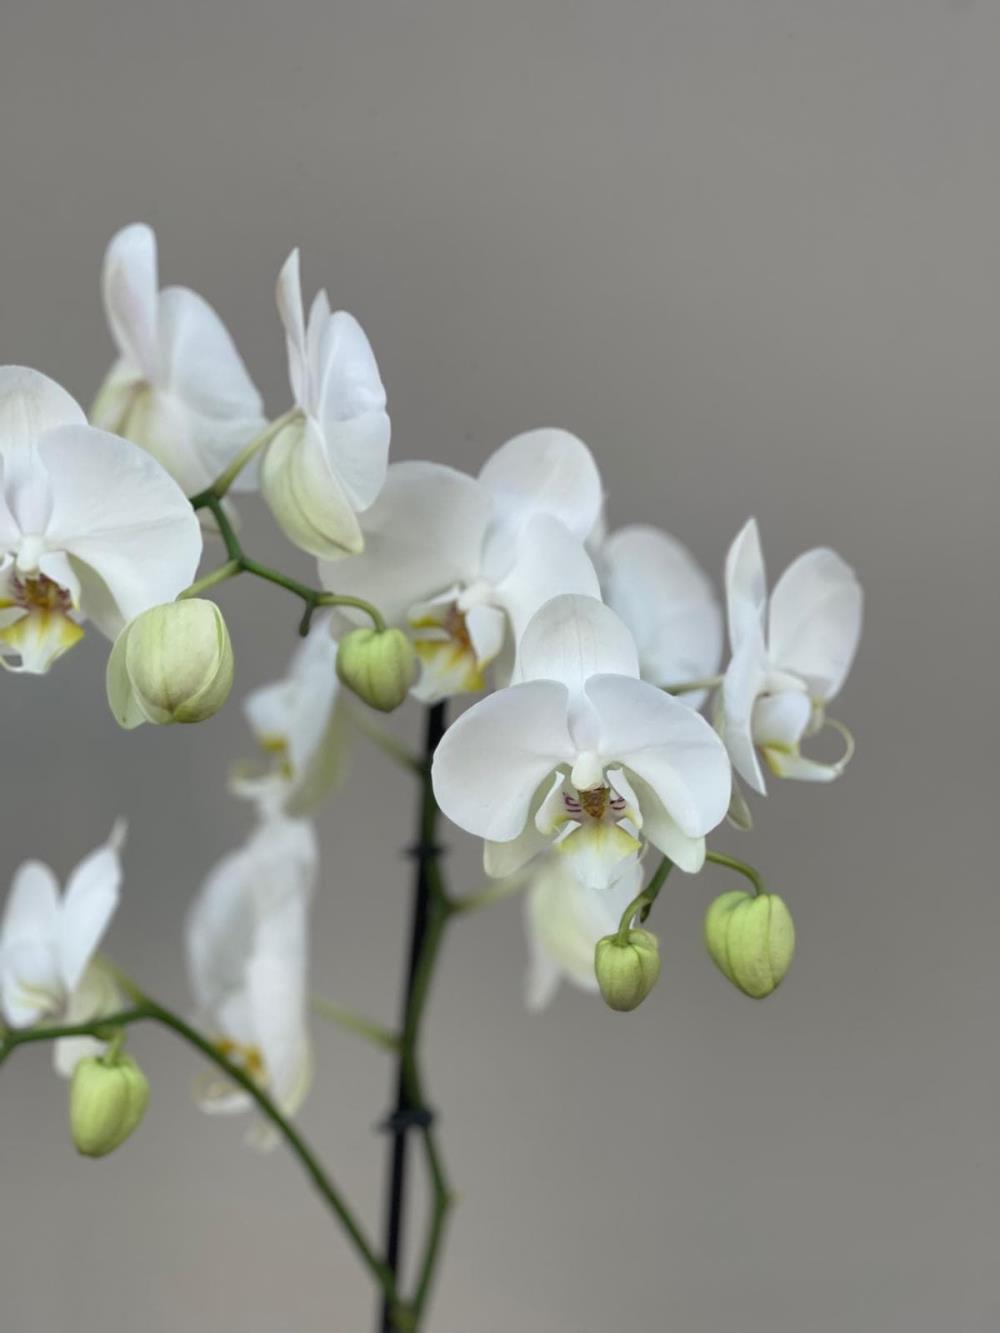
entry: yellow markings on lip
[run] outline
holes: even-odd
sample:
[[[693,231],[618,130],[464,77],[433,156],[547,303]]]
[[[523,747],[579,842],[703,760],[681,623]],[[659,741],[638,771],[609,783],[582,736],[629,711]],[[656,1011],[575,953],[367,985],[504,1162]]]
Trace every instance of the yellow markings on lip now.
[[[237,1042],[229,1038],[221,1038],[214,1043],[215,1049],[234,1064],[242,1068],[246,1074],[256,1082],[262,1084],[265,1080],[266,1070],[261,1050],[256,1046]]]

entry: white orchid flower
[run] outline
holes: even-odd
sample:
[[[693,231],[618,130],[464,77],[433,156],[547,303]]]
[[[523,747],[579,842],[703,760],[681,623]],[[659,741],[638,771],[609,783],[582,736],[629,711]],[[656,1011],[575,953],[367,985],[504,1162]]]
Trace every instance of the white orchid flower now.
[[[271,768],[261,776],[242,769],[235,773],[232,786],[236,794],[255,800],[262,815],[284,814],[298,816],[309,813],[342,777],[346,762],[348,728],[342,691],[336,672],[337,644],[332,635],[329,615],[315,619],[307,637],[297,648],[286,676],[251,692],[244,701],[244,712],[260,747],[272,758]]]
[[[639,862],[629,862],[620,878],[603,891],[582,885],[563,857],[552,854],[539,859],[538,869],[525,896],[524,911],[530,958],[525,991],[527,1006],[538,1011],[550,1003],[562,979],[585,991],[597,993],[598,987],[595,972],[595,948],[598,940],[618,930],[622,913],[639,893],[643,872]]]
[[[320,565],[321,580],[331,589],[364,597],[378,606],[389,622],[411,627],[424,672],[413,693],[427,703],[484,687],[487,667],[505,658],[508,679],[517,640],[536,609],[561,592],[599,596],[598,577],[583,544],[601,511],[601,478],[588,447],[566,431],[542,428],[513,438],[494,453],[475,479],[450,467],[428,462],[404,462],[390,465],[384,491],[364,518],[365,552],[356,558]]]
[[[278,308],[286,331],[290,381],[295,403],[294,413],[265,449],[260,471],[261,489],[283,531],[295,545],[324,559],[362,551],[363,537],[357,515],[372,506],[385,482],[390,436],[385,392],[370,343],[356,318],[343,311],[332,312],[325,290],[316,294],[306,322],[301,288],[299,251],[295,249],[282,268],[277,287]]]
[[[486,841],[484,858],[487,874],[508,876],[553,842],[585,885],[604,888],[618,878],[648,840],[689,873],[700,869],[705,856],[704,836],[723,819],[730,799],[731,771],[722,742],[700,715],[640,678],[636,642],[620,619],[604,604],[587,596],[562,595],[546,603],[529,622],[520,643],[513,684],[476,703],[450,727],[437,749],[431,774],[439,806],[454,823]]]
[[[854,658],[861,632],[863,594],[855,575],[839,555],[827,548],[815,548],[798,557],[782,575],[768,601],[765,569],[756,520],[750,519],[735,539],[726,560],[726,588],[732,657],[721,690],[721,728],[734,768],[753,789],[762,794],[766,790],[757,750],[777,776],[827,782],[841,773],[853,747],[838,764],[821,763],[800,755],[800,742],[823,728],[826,704],[840,691]]]
[[[60,386],[39,372],[19,367],[0,367],[0,662],[10,670],[40,674],[83,636],[82,620],[89,618],[112,640],[129,620],[154,605],[173,600],[192,580],[203,548],[200,527],[181,489],[155,460],[131,443],[88,425],[82,409]]]
[[[621,617],[637,642],[641,678],[661,688],[711,678],[718,672],[723,648],[723,618],[711,581],[682,543],[655,527],[638,524],[623,528],[595,542],[595,558],[605,602]],[[677,695],[687,705],[698,708],[706,696],[702,690]]]
[[[84,1023],[120,1008],[121,997],[112,973],[95,955],[119,901],[122,874],[119,854],[125,832],[124,823],[117,823],[107,842],[84,858],[70,874],[63,894],[53,870],[38,860],[27,861],[16,870],[0,927],[0,1001],[5,1022],[14,1028],[26,1028],[42,1022]],[[56,1043],[55,1060],[57,1071],[69,1077],[79,1059],[102,1049],[102,1043],[90,1038],[62,1038]]]
[[[224,857],[211,871],[189,913],[186,934],[189,975],[203,1025],[220,1050],[258,1083],[285,1114],[292,1114],[302,1104],[311,1080],[311,1055],[307,1021],[307,969],[309,910],[317,872],[317,843],[310,823],[278,818],[261,824],[242,848]],[[200,1101],[206,1112],[238,1112],[252,1108],[252,1099],[242,1089],[215,1079],[202,1087]],[[255,1131],[253,1137],[258,1146],[268,1146],[273,1136]]]
[[[134,223],[118,232],[108,245],[103,268],[103,298],[110,329],[119,354],[91,410],[93,424],[130,439],[154,456],[190,497],[208,487],[264,426],[261,399],[229,334],[216,312],[200,295],[182,286],[159,290],[156,237],[150,226]],[[252,472],[242,473],[235,488],[255,486]]]

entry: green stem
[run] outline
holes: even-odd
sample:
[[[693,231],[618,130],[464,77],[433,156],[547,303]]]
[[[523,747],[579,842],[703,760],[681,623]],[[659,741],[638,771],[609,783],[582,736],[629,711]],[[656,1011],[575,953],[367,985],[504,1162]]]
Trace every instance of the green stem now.
[[[136,1007],[83,1023],[5,1032],[0,1040],[0,1065],[19,1046],[66,1037],[89,1036],[109,1041],[116,1032],[137,1022],[150,1021],[167,1028],[186,1041],[250,1096],[263,1116],[275,1127],[310,1178],[315,1188],[339,1220],[358,1254],[389,1301],[395,1301],[395,1278],[386,1265],[379,1259],[349,1207],[298,1130],[285,1117],[263,1089],[242,1069],[232,1062],[209,1041],[178,1016],[145,996]]]
[[[673,862],[665,854],[646,887],[628,904],[621,917],[618,933],[618,942],[625,943],[635,915],[639,914],[640,923],[644,923],[648,917],[650,910],[673,867]]]
[[[352,1010],[322,996],[313,996],[310,1003],[312,1011],[318,1016],[362,1037],[376,1045],[393,1052],[400,1050],[400,1038],[390,1030],[366,1019]]]
[[[710,851],[706,853],[706,861],[726,867],[740,873],[751,882],[757,895],[765,894],[767,890],[761,875],[750,864],[724,854]]]
[[[272,422],[235,457],[229,465],[213,482],[211,488],[217,498],[222,499],[226,494],[239,475],[258,453],[271,442],[280,431],[295,416],[299,409],[293,408]]]
[[[214,517],[228,557],[225,564],[205,575],[182,593],[182,597],[196,596],[205,589],[239,574],[246,573],[287,590],[303,600],[305,607],[299,630],[303,637],[308,633],[314,612],[321,607],[348,607],[361,611],[369,617],[377,631],[385,630],[385,621],[377,607],[361,598],[313,588],[249,557],[244,551],[219,494],[212,487],[192,497],[190,503],[195,510],[208,509]]]

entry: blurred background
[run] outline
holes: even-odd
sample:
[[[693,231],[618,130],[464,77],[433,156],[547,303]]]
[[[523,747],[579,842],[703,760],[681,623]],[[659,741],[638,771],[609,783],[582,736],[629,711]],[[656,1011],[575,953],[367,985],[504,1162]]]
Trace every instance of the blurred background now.
[[[427,1071],[459,1200],[430,1326],[438,1333],[599,1333],[604,1330],[769,1333],[984,1333],[1000,1323],[997,1023],[996,710],[1000,304],[1000,9],[981,0],[615,0],[387,3],[383,0],[176,0],[169,6],[113,0],[10,0],[0,21],[0,164],[4,189],[0,360],[39,366],[88,402],[113,355],[97,296],[102,248],[120,224],[145,219],[159,231],[162,279],[202,291],[228,321],[273,414],[289,405],[273,280],[291,245],[302,245],[306,289],[322,285],[369,330],[390,395],[395,457],[433,457],[473,470],[504,439],[534,425],[565,425],[590,442],[606,474],[611,520],[656,522],[680,536],[714,574],[744,517],[758,515],[772,575],[808,545],[832,544],[858,568],[869,598],[862,652],[836,711],[856,732],[859,753],[844,779],[827,789],[775,782],[751,839],[724,832],[717,845],[753,860],[794,909],[801,947],[786,986],[763,1005],[735,993],[702,953],[701,913],[729,876],[675,877],[656,911],[666,968],[654,998],[628,1018],[566,989],[541,1017],[524,1010],[521,905],[513,901],[458,924],[450,939],[430,1012]],[[191,1103],[197,1059],[166,1035],[144,1030],[133,1041],[155,1084],[151,1112],[138,1138],[105,1163],[78,1160],[67,1141],[65,1095],[43,1047],[17,1053],[0,1074],[0,1283],[8,1333],[215,1332],[362,1333],[372,1325],[367,1281],[290,1158],[245,1150],[240,1122],[205,1119]],[[280,591],[245,582],[220,591],[237,650],[238,690],[225,714],[201,728],[118,732],[103,702],[105,645],[95,633],[46,678],[0,680],[5,765],[0,882],[29,854],[65,872],[127,813],[126,896],[110,940],[113,955],[159,997],[185,1010],[182,914],[208,867],[245,835],[249,814],[224,791],[230,762],[253,751],[237,695],[281,672],[293,646],[297,609]],[[362,745],[349,782],[321,813],[324,872],[313,943],[316,988],[389,1022],[395,1017],[408,905],[411,782]],[[318,1029],[319,1081],[301,1119],[370,1226],[380,1220],[384,1145],[373,1127],[391,1099],[386,1058],[336,1030]],[[244,505],[250,549],[307,575],[258,509]],[[453,887],[479,886],[478,848],[454,831]],[[417,736],[415,707],[399,732]]]

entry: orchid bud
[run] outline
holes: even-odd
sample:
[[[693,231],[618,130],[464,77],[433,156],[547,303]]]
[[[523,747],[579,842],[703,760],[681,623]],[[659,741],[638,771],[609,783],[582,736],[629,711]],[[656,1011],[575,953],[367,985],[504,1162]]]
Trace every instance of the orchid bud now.
[[[617,934],[607,936],[599,940],[595,949],[595,972],[602,997],[610,1008],[617,1011],[632,1011],[643,1001],[655,985],[660,973],[660,958],[657,938],[648,930],[636,928],[629,930],[623,941]]]
[[[144,1116],[149,1100],[149,1085],[145,1075],[133,1059],[125,1054],[118,1054],[84,1058],[79,1061],[73,1073],[70,1089],[69,1115],[73,1141],[78,1151],[85,1156],[103,1157],[121,1145],[137,1128]]]
[[[297,547],[322,559],[334,559],[345,554],[360,554],[365,544],[356,513],[341,484],[331,470],[323,438],[316,425],[301,413],[295,413],[268,444],[260,465],[260,490],[276,521],[288,539]]]
[[[137,616],[118,636],[109,659],[106,680],[109,705],[120,726],[130,729],[144,722],[159,724],[202,722],[220,709],[228,696],[233,682],[233,654],[229,633],[219,608],[209,600],[191,598],[154,607]]]
[[[359,628],[347,634],[339,643],[337,655],[337,671],[341,681],[370,706],[384,712],[391,712],[404,701],[412,684],[416,665],[416,656],[410,640],[400,628],[379,629]]]
[[[704,928],[705,942],[712,959],[727,978],[739,989],[752,998],[759,999],[770,995],[782,981],[792,962],[795,944],[795,932],[791,915],[782,898],[770,893],[751,894],[742,890],[735,890],[723,894],[712,903],[706,915]]]

